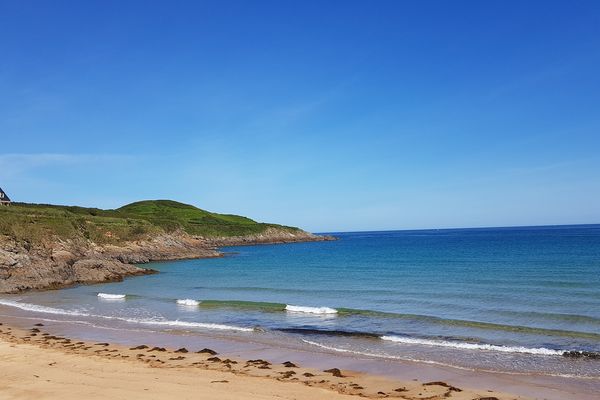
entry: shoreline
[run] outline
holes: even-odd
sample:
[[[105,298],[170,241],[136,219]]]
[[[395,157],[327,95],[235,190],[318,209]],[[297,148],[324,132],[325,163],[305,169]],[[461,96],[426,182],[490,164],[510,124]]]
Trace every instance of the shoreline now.
[[[143,344],[150,347],[164,347],[170,350],[160,353],[170,355],[168,360],[160,360],[167,365],[151,360],[143,361],[142,367],[176,369],[195,374],[211,371],[231,374],[232,369],[236,377],[268,379],[270,383],[297,381],[304,386],[325,391],[327,398],[341,394],[356,395],[369,398],[394,397],[408,399],[435,399],[450,398],[472,400],[485,398],[510,399],[586,399],[593,398],[600,385],[597,381],[587,383],[578,377],[520,374],[464,369],[450,365],[430,365],[425,361],[395,361],[336,354],[325,351],[306,351],[282,347],[259,345],[251,340],[239,339],[238,344],[217,334],[205,333],[194,339],[190,337],[185,345],[190,352],[196,351],[198,343],[222,342],[218,347],[210,347],[222,352],[221,361],[209,364],[203,359],[196,361],[190,359],[198,355],[184,355],[174,352],[182,343],[165,343],[164,338],[154,341],[162,333],[152,332],[139,335],[129,330],[120,331],[117,325],[101,328],[115,330],[101,332],[91,341],[84,333],[84,326],[72,326],[58,333],[54,326],[45,326],[47,336],[54,336],[60,338],[51,343],[39,342],[29,329],[40,329],[6,322],[6,318],[11,319],[11,315],[0,315],[0,322],[17,334],[13,339],[8,335],[11,345],[33,345],[36,358],[43,358],[47,350],[57,350],[69,356],[76,356],[80,363],[99,355],[94,352],[72,352],[70,344],[81,339],[78,350],[84,347],[92,347],[98,342],[110,342],[110,351],[125,357],[118,360],[130,362],[132,357],[130,343],[133,348],[141,344],[136,342],[140,337],[150,337]],[[235,246],[331,240],[326,238],[317,237],[313,240],[216,243],[201,250],[209,249],[222,257],[228,253],[223,248]],[[330,380],[323,369],[338,368],[352,381]],[[247,359],[267,359],[271,364],[249,365],[250,371],[235,371],[236,365],[246,365]],[[300,371],[300,378],[294,374],[285,377],[278,375],[267,377],[263,374],[270,370],[276,374]],[[298,370],[291,370],[279,364],[288,361],[300,365]],[[162,258],[156,261],[163,261],[211,257],[211,256]],[[27,317],[15,317],[42,321],[42,317],[26,312]],[[314,376],[324,378],[314,383],[302,379]],[[304,394],[293,389],[293,398],[303,398]],[[68,286],[93,284],[98,282],[75,282]],[[221,365],[224,358],[237,361],[228,365]],[[254,344],[244,352],[242,342]],[[106,354],[105,359],[113,364],[113,354]],[[446,388],[445,392],[437,394],[438,387]],[[312,394],[307,398],[321,398],[319,394]],[[407,391],[395,392],[401,387],[407,387]],[[423,385],[432,382],[443,382],[443,384]],[[68,321],[55,321],[60,324],[67,325]],[[277,391],[290,392],[278,386]],[[234,380],[224,378],[234,386]],[[357,386],[361,387],[364,392],[357,392]],[[227,390],[220,396],[227,398]],[[115,340],[119,335],[126,340]],[[449,390],[449,386],[460,390]],[[303,376],[304,372],[313,376]],[[516,393],[509,396],[505,392]],[[5,359],[3,351],[0,358]],[[143,369],[139,374],[146,374]]]
[[[52,393],[64,391],[76,396],[96,397],[93,393],[86,392],[90,385],[84,381],[92,376],[96,379],[105,380],[116,374],[123,374],[123,380],[119,382],[110,381],[111,390],[123,395],[138,384],[144,385],[148,379],[168,380],[177,385],[181,396],[185,396],[200,390],[210,392],[217,383],[225,398],[239,398],[244,388],[252,387],[250,395],[244,393],[243,398],[288,398],[325,399],[360,397],[367,398],[396,398],[409,400],[424,399],[446,399],[467,400],[488,398],[502,400],[515,399],[524,400],[533,398],[492,391],[467,389],[442,381],[399,380],[343,369],[329,368],[325,370],[303,366],[293,359],[278,363],[262,359],[251,360],[224,356],[211,349],[193,348],[164,348],[143,342],[131,347],[103,342],[79,341],[75,338],[52,335],[47,331],[43,322],[35,322],[33,318],[28,329],[17,327],[0,320],[0,358],[4,371],[14,371],[0,379],[0,387],[8,387],[15,399],[28,390],[28,382],[34,381],[49,373],[61,382],[52,384],[52,378],[46,386],[54,386]],[[138,387],[133,397],[146,397],[146,391]],[[24,368],[28,369],[28,376],[13,372]],[[165,393],[154,398],[174,397],[173,393]],[[30,370],[34,366],[42,370],[36,374]],[[103,392],[97,392],[97,397],[106,396]],[[70,370],[69,365],[77,366],[77,370]],[[160,391],[158,387],[153,387],[151,391]],[[47,397],[42,391],[41,398]]]
[[[423,388],[423,383],[440,381],[461,389],[465,393],[477,393],[469,397],[456,397],[460,392],[453,393],[455,399],[473,400],[493,396],[501,400],[509,399],[586,400],[594,397],[600,387],[598,380],[560,377],[532,374],[510,374],[464,369],[416,361],[398,360],[387,360],[353,355],[300,349],[286,346],[275,346],[248,338],[232,338],[213,332],[191,335],[176,331],[168,333],[142,329],[122,329],[108,326],[99,327],[59,320],[54,316],[40,316],[30,312],[16,312],[10,307],[0,307],[0,322],[5,323],[0,328],[8,327],[27,336],[29,330],[37,323],[44,323],[43,331],[51,336],[92,344],[106,342],[119,349],[129,349],[143,344],[151,347],[163,347],[172,351],[184,347],[192,353],[205,347],[218,351],[218,358],[236,360],[264,359],[279,367],[282,362],[290,361],[312,374],[322,376],[322,370],[337,368],[357,381],[351,381],[369,390],[375,385],[371,394],[404,386],[416,384],[415,389]],[[337,392],[339,388],[326,386],[325,390]],[[56,344],[58,350],[64,350],[59,339]],[[410,400],[424,398],[417,396],[403,398]],[[169,358],[182,356],[179,352],[172,354]],[[278,369],[277,372],[284,372],[288,369]],[[378,395],[370,398],[381,398],[385,396]],[[491,391],[500,394],[491,396]],[[293,381],[294,376],[285,381]],[[344,385],[343,392],[348,393]],[[79,354],[84,357],[90,354]],[[382,387],[381,380],[386,382]],[[261,368],[259,376],[264,372]],[[365,384],[362,379],[369,380]],[[324,374],[325,380],[329,374]]]
[[[142,266],[151,262],[172,261],[223,257],[222,247],[331,241],[337,239],[331,236],[317,235],[300,230],[295,232],[274,228],[268,228],[263,233],[250,235],[213,238],[196,237],[181,231],[162,234],[141,240],[126,242],[120,245],[99,245],[90,241],[62,241],[56,238],[49,238],[46,242],[34,246],[0,235],[0,294],[16,294],[32,291],[56,290],[81,285],[89,285],[102,283],[119,282],[126,278],[157,273],[159,272]]]

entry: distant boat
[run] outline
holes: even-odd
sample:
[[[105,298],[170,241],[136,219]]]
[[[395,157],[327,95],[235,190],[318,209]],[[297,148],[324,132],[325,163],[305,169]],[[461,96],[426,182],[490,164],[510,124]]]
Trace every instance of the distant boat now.
[[[0,190],[0,204],[3,205],[7,205],[11,203],[11,201],[10,199],[2,189],[1,187]]]

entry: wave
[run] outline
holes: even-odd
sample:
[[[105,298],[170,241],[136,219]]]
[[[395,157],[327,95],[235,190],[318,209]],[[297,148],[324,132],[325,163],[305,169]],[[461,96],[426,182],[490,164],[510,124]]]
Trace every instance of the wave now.
[[[326,330],[307,328],[281,328],[277,331],[307,335],[339,336],[346,337],[356,337],[374,339],[379,339],[396,343],[444,347],[465,350],[480,350],[510,353],[518,353],[553,356],[565,356],[570,352],[566,350],[559,350],[544,348],[531,348],[520,346],[506,346],[487,344],[481,344],[465,342],[406,337],[387,335],[380,336],[380,335],[373,333],[354,331]]]
[[[102,299],[111,300],[123,300],[127,297],[126,296],[125,294],[114,294],[102,293],[98,293],[97,296],[98,297]]]
[[[522,334],[586,339],[600,341],[600,333],[585,331],[576,331],[516,325],[509,325],[487,322],[443,318],[434,316],[415,314],[386,312],[363,309],[316,307],[297,306],[279,303],[232,300],[201,300],[196,306],[201,308],[227,308],[265,312],[296,312],[315,315],[343,317],[356,316],[370,318],[380,318],[404,320],[413,323],[418,323],[492,331],[499,331]],[[163,299],[183,305],[182,301],[187,301],[191,299],[171,299]],[[77,311],[68,311],[74,315],[82,315]],[[382,332],[379,334],[395,334],[392,332]],[[42,312],[53,313],[53,311],[45,311],[38,309]],[[197,304],[190,302],[189,307]],[[32,305],[32,307],[44,307],[42,306]],[[133,297],[127,294],[126,298]]]
[[[318,314],[337,314],[338,312],[337,310],[332,308],[326,307],[312,307],[302,306],[286,305],[285,310],[289,312],[301,313]]]
[[[252,332],[256,330],[255,328],[248,328],[222,324],[206,323],[194,322],[175,320],[161,320],[139,319],[131,318],[109,317],[102,317],[104,318],[108,318],[121,320],[127,322],[146,325],[167,326],[189,328],[199,328],[215,330],[224,330],[246,332]]]
[[[489,344],[473,343],[462,341],[452,341],[437,339],[418,338],[389,335],[382,335],[375,333],[357,331],[329,330],[310,328],[275,328],[276,331],[295,334],[352,337],[371,339],[378,339],[395,343],[420,345],[452,348],[462,350],[487,351],[509,353],[516,353],[548,356],[581,357],[597,359],[600,354],[575,350],[568,350],[541,348],[532,348],[520,346],[508,346]],[[134,324],[186,328],[196,328],[212,330],[223,330],[243,332],[258,332],[260,328],[253,328],[222,324],[175,320],[133,318],[98,315],[79,310],[67,310],[9,300],[0,299],[0,305],[13,307],[28,311],[47,314],[95,318],[121,321]],[[314,344],[316,343],[301,339],[305,342]],[[347,351],[341,349],[335,351]]]
[[[600,318],[579,314],[557,313],[548,312],[528,311],[498,310],[493,310],[491,311],[497,314],[512,317],[516,317],[534,319],[542,319],[550,321],[556,321],[556,320],[573,323],[596,325],[600,326]]]
[[[477,321],[454,319],[448,319],[434,316],[415,314],[396,313],[366,310],[343,308],[338,308],[339,315],[361,315],[369,317],[392,318],[415,321],[445,326],[455,326],[467,328],[472,328],[485,330],[511,332],[515,333],[530,334],[576,338],[590,339],[600,341],[600,333],[580,331],[575,331],[546,328],[542,328],[518,325],[507,325],[495,323]]]
[[[84,312],[73,310],[67,310],[59,309],[38,305],[27,303],[23,303],[15,301],[9,300],[0,299],[0,305],[2,305],[21,309],[21,310],[48,314],[59,315],[82,316],[90,316],[90,314]]]
[[[255,328],[251,328],[220,324],[182,321],[178,320],[165,320],[143,319],[119,317],[98,315],[77,311],[67,310],[14,301],[8,300],[0,300],[0,305],[3,305],[18,308],[27,311],[43,313],[47,314],[73,316],[97,318],[111,320],[116,320],[130,323],[146,325],[165,326],[188,328],[197,328],[215,330],[224,330],[244,332],[252,332],[257,330]]]
[[[547,372],[537,372],[533,373],[529,372],[503,371],[495,370],[491,369],[471,368],[438,361],[421,359],[402,356],[397,356],[359,351],[334,347],[303,339],[302,341],[307,344],[327,350],[342,353],[346,353],[371,357],[395,360],[409,361],[441,366],[454,368],[459,370],[470,371],[477,371],[495,373],[499,373],[509,375],[541,375],[566,378],[573,378],[591,380],[599,380],[598,376],[590,376],[578,374],[566,374]]]
[[[205,308],[229,308],[245,310],[253,310],[267,312],[281,312],[285,310],[286,304],[279,303],[261,302],[248,301],[234,300],[202,300],[199,305],[200,307]]]
[[[252,310],[267,312],[293,312],[311,314],[337,314],[338,310],[328,307],[321,307],[301,306],[291,305],[280,303],[261,302],[237,300],[203,300],[199,302],[199,306],[206,308],[217,308],[221,307],[228,308]]]
[[[518,353],[542,355],[554,356],[558,355],[562,357],[566,350],[556,350],[545,348],[530,348],[519,346],[504,346],[488,344],[481,344],[462,342],[454,342],[438,340],[412,338],[393,336],[381,336],[381,340],[389,341],[397,343],[422,345],[444,347],[469,350],[477,350],[492,351],[510,353]]]
[[[453,319],[448,319],[434,316],[415,314],[386,312],[361,309],[344,308],[312,307],[296,306],[278,303],[232,300],[201,300],[200,307],[206,308],[217,308],[221,307],[268,312],[294,311],[326,315],[337,315],[341,317],[350,316],[360,316],[378,318],[390,318],[446,326],[455,326],[485,330],[511,332],[517,333],[576,338],[590,339],[600,341],[600,333],[580,331],[574,331],[514,325],[509,325],[487,322]]]
[[[197,307],[200,303],[200,301],[191,299],[179,299],[175,302],[179,305],[194,307]]]
[[[200,300],[198,306],[202,308],[226,308],[267,312],[303,312],[307,314],[315,314],[345,317],[350,316],[360,316],[374,318],[396,319],[419,323],[431,324],[443,326],[452,326],[492,331],[501,331],[515,333],[575,338],[588,339],[600,341],[600,333],[583,331],[576,331],[516,325],[508,325],[496,323],[466,320],[450,319],[427,315],[403,313],[397,313],[364,309],[296,306],[282,303],[236,300]],[[168,299],[168,301],[178,301],[177,299]]]

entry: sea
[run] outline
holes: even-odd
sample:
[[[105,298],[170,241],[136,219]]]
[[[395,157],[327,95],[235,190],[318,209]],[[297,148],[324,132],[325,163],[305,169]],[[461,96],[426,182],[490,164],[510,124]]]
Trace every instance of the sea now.
[[[417,230],[335,233],[336,241],[233,247],[222,248],[225,257],[151,263],[143,266],[159,270],[159,274],[130,278],[121,282],[75,287],[61,290],[0,296],[0,305],[46,320],[138,335],[157,333],[184,338],[187,345],[201,347],[207,337],[317,353],[321,352],[390,362],[406,361],[466,370],[511,374],[530,374],[600,380],[600,225]]]

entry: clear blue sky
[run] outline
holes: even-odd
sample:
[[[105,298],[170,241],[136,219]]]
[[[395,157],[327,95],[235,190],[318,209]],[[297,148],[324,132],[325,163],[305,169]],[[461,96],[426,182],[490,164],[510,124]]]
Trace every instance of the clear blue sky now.
[[[258,220],[290,224],[318,231],[584,223],[600,223],[600,1],[210,1],[0,1],[0,184],[14,200],[112,208],[141,199],[170,198],[214,211],[243,214]]]

